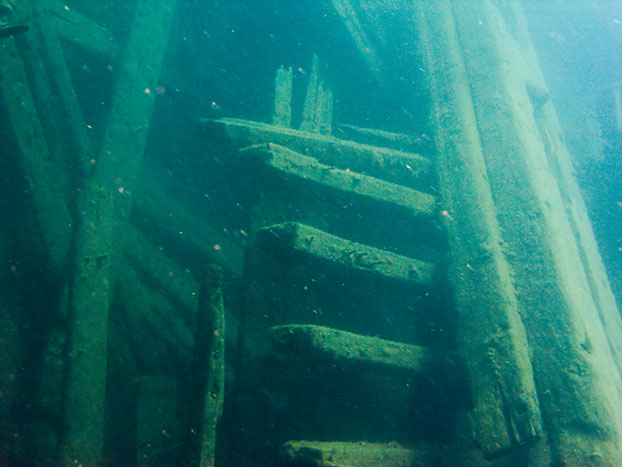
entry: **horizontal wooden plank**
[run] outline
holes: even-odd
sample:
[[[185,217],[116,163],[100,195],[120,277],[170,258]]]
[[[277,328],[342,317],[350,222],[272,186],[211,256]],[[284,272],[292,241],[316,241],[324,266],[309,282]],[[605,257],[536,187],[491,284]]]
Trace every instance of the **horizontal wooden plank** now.
[[[324,164],[346,169],[428,192],[434,184],[431,173],[432,169],[430,161],[421,155],[363,144],[336,138],[332,136],[306,132],[262,123],[230,118],[225,118],[217,120],[202,119],[201,123],[204,129],[215,138],[226,139],[237,149],[256,144],[272,142],[313,157]]]
[[[72,44],[82,48],[91,53],[104,56],[108,58],[113,58],[118,52],[119,47],[117,42],[113,35],[106,29],[90,19],[71,8],[67,6],[62,2],[50,2],[50,19],[56,28],[59,35],[62,39]]]
[[[424,347],[381,339],[377,337],[365,336],[327,327],[314,325],[283,325],[271,327],[271,337],[276,349],[282,351],[299,353],[310,359],[318,357],[333,360],[380,365],[386,367],[422,372],[433,357],[433,352]]]
[[[431,195],[420,192],[416,190],[355,172],[351,170],[345,170],[323,164],[310,157],[273,143],[267,143],[248,147],[240,150],[241,155],[261,161],[285,176],[295,177],[312,182],[328,190],[336,190],[354,197],[363,197],[376,202],[379,209],[390,205],[397,206],[413,216],[432,216],[435,206],[435,198]]]
[[[289,222],[259,229],[256,236],[258,244],[263,248],[269,251],[273,251],[281,255],[296,252],[347,270],[372,274],[414,285],[427,286],[432,286],[436,278],[436,266],[431,264],[342,238],[303,224]]]

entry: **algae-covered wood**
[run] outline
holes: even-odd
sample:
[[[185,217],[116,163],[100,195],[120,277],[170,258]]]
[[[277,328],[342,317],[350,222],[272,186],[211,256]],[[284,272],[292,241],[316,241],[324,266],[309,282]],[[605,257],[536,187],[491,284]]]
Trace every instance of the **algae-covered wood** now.
[[[515,446],[532,442],[542,435],[542,425],[532,371],[525,329],[519,315],[519,307],[510,269],[502,250],[502,239],[477,126],[468,79],[456,32],[451,2],[442,1],[417,5],[415,12],[423,61],[427,71],[427,80],[434,103],[431,118],[435,133],[442,204],[447,211],[447,225],[452,256],[450,272],[460,317],[460,343],[468,368],[474,407],[470,415],[474,439],[488,456],[497,455]]]
[[[317,325],[284,325],[271,327],[271,337],[277,350],[290,353],[295,353],[312,360],[318,357],[332,361],[345,361],[353,364],[360,363],[373,364],[383,367],[420,372],[431,369],[432,364],[441,362],[438,353],[420,346],[390,341],[375,337],[359,335],[348,332]]]
[[[240,152],[242,156],[253,158],[278,171],[285,177],[293,177],[319,185],[318,191],[325,191],[335,190],[354,198],[364,198],[375,203],[379,209],[388,208],[395,206],[400,207],[405,214],[417,217],[430,217],[435,209],[435,198],[428,194],[419,192],[413,189],[357,173],[351,170],[345,170],[319,163],[316,159],[296,152],[284,147],[271,143],[243,148]]]
[[[75,238],[76,244],[71,293],[68,346],[66,350],[66,389],[64,422],[66,426],[66,435],[62,448],[62,462],[67,465],[77,463],[88,465],[100,465],[105,423],[105,394],[107,370],[107,330],[110,299],[110,267],[116,218],[124,218],[129,212],[130,199],[121,199],[134,189],[136,176],[141,164],[155,96],[145,91],[157,83],[164,57],[172,18],[176,4],[176,0],[142,1],[138,3],[116,88],[116,93],[105,136],[84,189],[79,208],[82,216]]]
[[[587,221],[567,212],[570,208],[555,173],[561,152],[552,153],[546,134],[550,127],[539,125],[536,115],[543,104],[540,93],[532,92],[538,83],[529,83],[530,70],[538,67],[534,55],[521,53],[526,34],[517,34],[517,9],[510,5],[483,0],[468,4],[454,2],[456,26],[475,109],[477,123],[499,224],[503,231],[504,251],[512,268],[520,313],[525,326],[539,402],[553,457],[553,462],[566,465],[615,465],[622,462],[622,382],[590,286],[581,252],[571,222],[581,222],[580,231],[590,230]],[[607,325],[620,326],[616,320]]]
[[[318,261],[341,269],[345,272],[367,274],[412,285],[427,286],[433,286],[437,275],[437,269],[435,265],[382,250],[335,236],[307,225],[291,222],[263,228],[257,231],[257,241],[262,248],[273,251],[285,259],[293,253],[297,253]]]
[[[28,84],[27,76],[22,63],[19,59],[13,39],[9,39],[0,44],[0,61],[3,65],[0,69],[0,95],[8,111],[11,128],[19,149],[19,164],[27,181],[32,203],[47,249],[54,270],[59,271],[63,268],[70,248],[72,221],[62,189],[63,183],[58,183],[64,176],[50,163],[50,152]]]
[[[211,136],[231,143],[236,149],[260,143],[275,143],[306,155],[312,156],[324,164],[331,165],[369,175],[385,180],[428,191],[432,185],[431,162],[420,155],[343,140],[330,136],[284,128],[262,123],[228,118],[216,120],[202,119],[201,123]]]

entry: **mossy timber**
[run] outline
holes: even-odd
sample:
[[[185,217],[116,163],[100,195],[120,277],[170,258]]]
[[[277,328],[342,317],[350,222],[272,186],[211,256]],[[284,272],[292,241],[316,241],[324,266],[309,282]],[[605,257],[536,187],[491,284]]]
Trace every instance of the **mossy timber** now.
[[[11,239],[0,239],[2,253],[34,246],[35,268],[47,275],[40,286],[21,276],[20,263],[0,272],[8,295],[0,297],[2,365],[17,380],[1,383],[0,392],[12,406],[5,410],[1,430],[15,434],[0,454],[17,463],[35,463],[33,453],[56,465],[149,465],[160,461],[187,465],[253,465],[258,460],[286,465],[436,465],[448,458],[478,465],[622,465],[622,325],[552,103],[518,0],[407,2],[333,0],[313,7],[329,11],[381,90],[399,86],[428,100],[422,109],[430,124],[409,135],[339,122],[339,100],[320,52],[309,52],[310,73],[281,65],[266,123],[226,115],[215,102],[194,136],[208,161],[204,173],[189,175],[181,188],[155,164],[143,162],[157,101],[166,90],[159,81],[176,27],[177,2],[136,0],[127,37],[118,36],[81,12],[52,0],[17,3],[0,11],[9,24],[0,43],[2,136],[12,148],[11,177],[20,179],[25,211]],[[67,51],[70,49],[107,63],[114,83],[99,143],[83,113]],[[387,32],[407,25],[413,52],[405,55],[406,67],[387,60]],[[210,183],[249,185],[213,203]],[[32,289],[49,302],[35,313],[23,308]],[[429,443],[425,431],[440,419],[451,428]]]

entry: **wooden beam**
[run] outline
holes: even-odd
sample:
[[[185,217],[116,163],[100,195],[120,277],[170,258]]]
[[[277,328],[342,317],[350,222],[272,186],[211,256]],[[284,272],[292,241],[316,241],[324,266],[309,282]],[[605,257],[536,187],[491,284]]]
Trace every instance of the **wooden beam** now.
[[[66,434],[62,447],[62,464],[101,465],[104,434],[108,312],[110,299],[110,267],[113,250],[112,240],[117,219],[127,217],[131,204],[128,194],[133,191],[142,160],[156,93],[151,91],[158,84],[177,0],[139,0],[126,47],[109,120],[103,143],[84,188],[79,208],[82,214],[82,222],[76,233],[75,259],[71,284],[71,296],[66,357],[66,389],[64,422],[66,426]]]
[[[599,310],[598,291],[589,280],[606,284],[606,276],[593,257],[588,265],[588,237],[583,236],[591,230],[587,216],[576,215],[582,212],[579,191],[568,184],[570,164],[561,140],[551,138],[553,120],[540,113],[554,110],[531,92],[530,88],[546,89],[543,79],[535,79],[534,73],[539,67],[536,55],[530,52],[529,36],[521,23],[521,8],[519,2],[500,3],[490,0],[479,0],[468,5],[458,1],[452,2],[460,42],[491,188],[495,200],[496,216],[500,225],[527,336],[540,407],[552,454],[552,463],[560,465],[622,465],[622,382],[619,363],[620,318],[611,304]]]
[[[207,265],[198,296],[197,321],[193,354],[192,372],[186,398],[188,415],[186,430],[188,444],[183,455],[183,465],[199,465],[203,467],[214,467],[218,422],[222,414],[224,398],[225,372],[225,314],[223,300],[223,286],[222,269],[215,265]]]
[[[292,94],[293,76],[291,67],[286,68],[281,67],[276,71],[275,88],[275,98],[273,118],[273,125],[289,128],[291,127],[291,106]]]
[[[110,60],[114,59],[118,52],[119,47],[115,38],[110,32],[93,21],[68,6],[63,2],[56,0],[49,1],[50,22],[56,29],[61,39],[67,42],[84,49],[90,53],[103,56]]]
[[[57,29],[51,20],[52,16],[49,12],[49,0],[32,0],[32,2],[21,2],[16,5],[15,16],[28,16],[33,20],[29,32],[16,38],[17,46],[25,67],[34,101],[50,148],[53,163],[67,173],[75,174],[81,170],[83,174],[90,170],[94,151],[74,88]],[[73,196],[75,188],[66,184],[63,189]]]
[[[294,254],[299,254],[347,272],[351,274],[358,273],[396,281],[407,284],[428,287],[433,287],[437,278],[437,267],[433,264],[428,263],[335,236],[310,226],[293,222],[288,222],[259,229],[256,234],[258,244],[264,249],[278,255],[282,258],[287,258]]]
[[[381,209],[392,208],[406,215],[418,218],[431,218],[436,208],[436,201],[434,197],[428,194],[419,192],[413,189],[351,171],[342,170],[335,167],[319,163],[316,159],[309,157],[273,143],[268,143],[241,149],[240,153],[244,159],[249,159],[253,162],[259,162],[277,172],[285,179],[295,178],[308,183],[313,183],[320,196],[324,193],[338,192],[347,198],[354,199],[362,198]]]

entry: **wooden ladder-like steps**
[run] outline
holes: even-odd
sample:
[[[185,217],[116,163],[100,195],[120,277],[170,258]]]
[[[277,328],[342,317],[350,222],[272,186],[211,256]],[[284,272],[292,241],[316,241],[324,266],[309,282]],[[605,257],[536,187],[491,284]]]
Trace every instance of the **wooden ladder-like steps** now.
[[[200,122],[215,140],[226,141],[236,149],[263,143],[274,143],[304,154],[309,154],[324,164],[350,170],[402,185],[427,191],[434,185],[431,162],[421,155],[339,139],[332,136],[313,133],[257,122],[228,118],[214,120],[204,119]]]
[[[433,196],[407,187],[355,172],[349,169],[341,169],[334,166],[321,163],[316,158],[305,155],[274,143],[264,143],[240,149],[240,154],[243,158],[259,162],[281,176],[309,182],[319,194],[336,192],[354,199],[365,199],[372,202],[376,209],[390,209],[397,207],[407,214],[417,217],[429,217],[434,213],[436,201]]]
[[[437,274],[435,265],[335,236],[310,226],[294,222],[288,222],[258,229],[256,235],[258,245],[269,252],[288,256],[292,253],[298,253],[310,259],[339,268],[345,272],[367,274],[399,281],[407,284],[431,287],[435,282]]]

